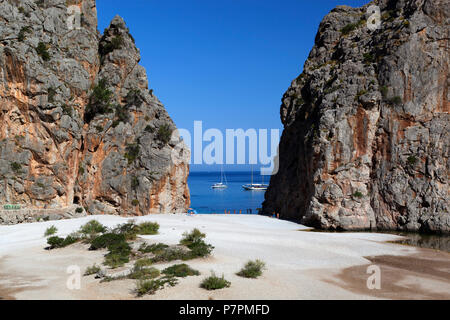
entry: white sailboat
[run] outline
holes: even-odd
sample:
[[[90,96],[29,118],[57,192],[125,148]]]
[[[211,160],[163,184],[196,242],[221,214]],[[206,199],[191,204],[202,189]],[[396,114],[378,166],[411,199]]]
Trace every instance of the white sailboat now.
[[[247,184],[242,186],[245,190],[250,191],[263,191],[267,190],[268,186],[267,184],[264,184],[264,180],[261,184],[253,183],[253,165],[252,167],[252,173],[251,184]]]
[[[224,189],[228,187],[227,184],[227,179],[223,169],[223,164],[221,167],[221,181],[220,183],[216,183],[212,185],[212,188],[215,189]]]

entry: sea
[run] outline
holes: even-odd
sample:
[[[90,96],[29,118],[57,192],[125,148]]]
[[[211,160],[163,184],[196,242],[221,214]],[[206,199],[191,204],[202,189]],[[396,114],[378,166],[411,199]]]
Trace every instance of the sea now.
[[[251,183],[252,176],[252,172],[243,172],[233,171],[225,173],[227,180],[228,189],[212,189],[211,186],[215,183],[221,182],[221,172],[203,172],[199,171],[190,173],[188,180],[191,196],[191,207],[200,214],[223,214],[225,211],[233,213],[252,214],[257,214],[263,203],[265,191],[247,191],[242,188],[242,185]],[[253,173],[253,179],[254,183],[268,183],[270,177],[266,176],[261,176],[259,171]]]

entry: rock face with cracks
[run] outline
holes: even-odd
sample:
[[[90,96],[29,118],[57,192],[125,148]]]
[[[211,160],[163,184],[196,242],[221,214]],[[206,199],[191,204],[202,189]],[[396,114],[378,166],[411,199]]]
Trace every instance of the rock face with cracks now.
[[[279,149],[279,172],[271,178],[263,207],[265,213],[279,212],[281,217],[299,220],[308,225],[330,230],[400,230],[450,233],[449,196],[449,101],[449,5],[443,0],[410,0],[390,1],[384,0],[370,3],[361,8],[339,6],[326,16],[320,24],[313,48],[305,64],[302,74],[294,80],[282,99],[281,119],[285,127]],[[380,8],[380,27],[372,32],[366,23],[374,13],[369,8],[373,4]]]
[[[16,204],[27,210],[28,219],[33,210],[73,211],[73,207],[83,208],[90,214],[117,214],[140,215],[152,213],[186,212],[191,202],[187,182],[190,152],[180,138],[174,124],[161,103],[149,88],[145,69],[139,65],[140,54],[123,19],[117,15],[101,36],[97,30],[97,16],[95,0],[25,0],[21,1],[10,0],[0,2],[0,204]],[[4,211],[0,211],[0,223],[16,223],[21,221],[5,219]]]

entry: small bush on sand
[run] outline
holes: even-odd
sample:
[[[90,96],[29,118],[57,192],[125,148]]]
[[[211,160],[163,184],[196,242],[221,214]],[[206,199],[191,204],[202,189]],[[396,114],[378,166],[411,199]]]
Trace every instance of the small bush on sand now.
[[[247,278],[256,278],[262,275],[262,273],[265,268],[265,264],[263,261],[256,259],[258,260],[252,261],[248,261],[245,265],[237,274],[239,276]]]
[[[95,220],[91,220],[80,228],[79,232],[85,237],[92,237],[96,235],[96,234],[103,233],[107,231],[107,228],[97,221]]]
[[[119,252],[109,252],[105,257],[104,265],[111,267],[113,269],[123,266],[124,264],[129,262],[129,256]]]
[[[196,276],[200,274],[199,271],[195,270],[191,268],[186,264],[177,264],[163,270],[162,273],[168,275],[179,277]]]
[[[142,296],[148,294],[153,294],[158,290],[163,289],[166,284],[170,286],[175,286],[178,282],[176,278],[172,277],[162,277],[162,278],[151,280],[141,280],[137,282],[136,292],[138,296]]]
[[[138,233],[142,235],[153,235],[158,234],[159,227],[160,227],[158,223],[154,222],[145,222],[140,224],[139,225],[139,229]]]
[[[108,245],[109,253],[105,256],[105,260],[104,264],[114,269],[115,268],[123,266],[126,263],[130,261],[131,248],[129,244],[125,241],[117,241],[119,242],[114,242]]]
[[[152,265],[154,263],[152,259],[150,258],[142,258],[144,259],[140,259],[135,262],[135,266],[140,267],[144,267]]]
[[[182,240],[181,238],[180,244],[187,246],[191,250],[188,256],[185,257],[185,260],[194,258],[199,257],[205,257],[209,256],[214,248],[213,246],[205,243],[203,239],[207,236],[198,229],[193,229],[190,233],[184,232]]]
[[[87,268],[84,274],[86,276],[96,274],[101,271],[101,268],[95,264],[94,265]]]
[[[108,248],[109,252],[105,257],[105,259],[104,264],[111,267],[112,268],[116,268],[124,265],[124,264],[129,262],[129,257],[131,253],[131,248],[127,242],[125,241],[120,241],[118,242],[114,242],[108,245]]]
[[[222,277],[217,277],[213,271],[210,276],[204,279],[199,287],[203,288],[207,290],[214,290],[221,289],[226,287],[230,287],[231,283],[225,279],[223,274]]]
[[[153,253],[155,254],[160,253],[166,249],[170,247],[169,246],[163,243],[152,244],[150,245],[143,243],[138,250],[139,251],[143,253]]]
[[[70,245],[78,241],[80,239],[79,238],[73,235],[69,235],[65,238],[62,238],[57,236],[49,237],[47,240],[48,246],[49,244],[49,249],[62,248]]]
[[[50,226],[50,227],[46,229],[44,236],[46,237],[56,234],[58,230],[55,226]]]
[[[199,229],[195,228],[190,232],[189,233],[187,232],[183,233],[183,237],[180,241],[180,244],[184,245],[188,247],[194,243],[196,243],[202,241],[206,236],[206,234],[202,233]]]
[[[178,247],[167,247],[153,252],[155,257],[141,259],[136,262],[137,265],[146,266],[156,263],[165,262],[169,262],[177,260],[184,260],[190,257],[189,256],[190,252],[185,249]]]
[[[120,234],[124,236],[126,240],[135,240],[137,235],[139,232],[139,226],[135,223],[133,221],[129,221],[128,223],[118,225],[118,226],[113,229],[113,233]]]
[[[188,248],[190,249],[190,251],[184,258],[184,260],[187,260],[196,258],[201,257],[205,257],[209,256],[214,248],[213,246],[202,241],[200,242],[191,244]]]
[[[64,241],[64,238],[63,238],[56,236],[52,236],[47,239],[47,243],[50,247],[50,249],[59,248],[61,248]]]
[[[132,279],[145,280],[157,278],[160,274],[160,271],[157,269],[152,267],[148,268],[143,267],[138,265],[135,265],[131,272],[128,276],[129,279]]]
[[[90,250],[96,250],[100,249],[105,248],[114,244],[114,243],[125,242],[125,238],[124,235],[120,234],[110,233],[106,233],[104,234],[99,236],[95,238],[91,241],[91,245],[89,249]]]

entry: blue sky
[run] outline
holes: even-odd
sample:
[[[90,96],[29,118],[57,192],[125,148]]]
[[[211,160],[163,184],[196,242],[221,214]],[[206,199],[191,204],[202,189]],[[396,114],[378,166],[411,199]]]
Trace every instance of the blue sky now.
[[[147,70],[150,87],[164,104],[178,127],[192,130],[194,120],[202,120],[204,128],[232,129],[265,128],[282,128],[279,116],[280,99],[293,80],[301,73],[303,65],[313,45],[318,26],[323,17],[337,5],[363,6],[369,0],[318,0],[314,1],[286,0],[269,1],[243,0],[164,0],[97,0],[99,29],[102,33],[116,13],[124,18],[141,52],[141,63]],[[210,167],[195,165],[192,169],[215,169]]]

